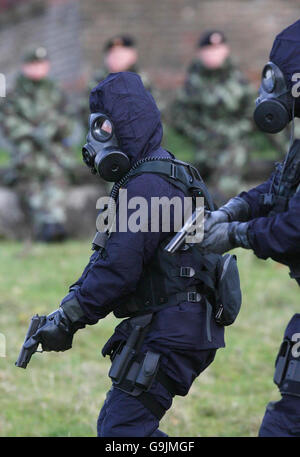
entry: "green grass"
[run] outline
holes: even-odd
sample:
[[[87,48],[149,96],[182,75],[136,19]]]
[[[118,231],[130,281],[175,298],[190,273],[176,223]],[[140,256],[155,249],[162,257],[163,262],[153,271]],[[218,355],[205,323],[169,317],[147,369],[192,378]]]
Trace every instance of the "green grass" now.
[[[73,348],[65,353],[54,353],[35,354],[26,370],[16,368],[14,364],[25,335],[31,316],[36,313],[44,314],[54,310],[58,306],[68,287],[80,274],[88,259],[90,252],[90,242],[69,242],[65,244],[50,246],[38,244],[26,247],[20,243],[0,242],[0,332],[6,336],[7,356],[0,359],[0,436],[95,436],[97,416],[110,384],[107,374],[110,366],[109,360],[102,357],[100,351],[118,321],[112,316],[75,334]],[[194,383],[187,397],[176,397],[172,408],[161,421],[161,428],[171,436],[256,436],[267,402],[279,398],[276,387],[272,382],[274,361],[287,322],[296,311],[299,300],[297,286],[289,279],[287,269],[271,261],[263,262],[254,257],[251,252],[237,250],[243,291],[243,307],[235,324],[226,329],[226,348],[219,350],[215,361]]]
[[[9,154],[6,150],[2,149],[0,149],[0,167],[5,166],[9,164]]]

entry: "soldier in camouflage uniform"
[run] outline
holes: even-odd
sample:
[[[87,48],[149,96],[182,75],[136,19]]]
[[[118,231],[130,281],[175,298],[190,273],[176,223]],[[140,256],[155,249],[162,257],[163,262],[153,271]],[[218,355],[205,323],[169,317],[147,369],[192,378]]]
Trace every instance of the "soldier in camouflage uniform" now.
[[[64,200],[65,196],[64,191],[75,164],[66,140],[71,131],[71,122],[65,111],[66,101],[62,92],[48,77],[50,64],[45,47],[39,47],[27,53],[24,59],[21,73],[18,77],[14,88],[3,105],[0,115],[4,131],[12,146],[11,157],[11,167],[17,191],[30,217],[33,238],[47,242],[65,239],[66,235],[64,226],[66,219]]]
[[[130,36],[123,36],[116,36],[107,41],[103,49],[104,57],[104,62],[102,67],[95,71],[87,87],[87,92],[81,102],[80,111],[84,124],[85,131],[88,129],[88,124],[89,114],[90,114],[88,101],[91,90],[100,82],[106,78],[111,73],[115,73],[125,71],[129,71],[137,73],[141,76],[145,88],[151,92],[154,98],[158,98],[158,95],[151,84],[148,75],[144,72],[140,72],[137,65],[138,59],[138,52],[135,40]]]
[[[179,92],[170,112],[171,122],[175,129],[190,139],[195,146],[195,157],[194,161],[202,175],[211,187],[216,203],[221,203],[237,193],[243,188],[243,174],[247,167],[248,157],[247,137],[253,128],[251,113],[255,99],[254,90],[245,80],[230,58],[230,50],[223,33],[218,31],[212,31],[204,34],[200,39],[195,58],[190,65],[185,85]]]

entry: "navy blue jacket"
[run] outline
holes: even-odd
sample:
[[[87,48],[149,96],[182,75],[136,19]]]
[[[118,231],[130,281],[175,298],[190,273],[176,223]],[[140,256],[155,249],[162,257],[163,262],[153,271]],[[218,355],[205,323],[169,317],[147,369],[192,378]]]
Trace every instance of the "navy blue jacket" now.
[[[291,265],[300,260],[300,193],[299,191],[290,199],[288,211],[267,218],[266,207],[260,203],[260,196],[269,192],[273,178],[273,175],[269,180],[253,189],[248,192],[242,192],[239,196],[246,200],[251,209],[251,220],[249,224],[249,235],[254,253],[260,258],[265,259],[270,258],[286,265]]]
[[[117,306],[121,298],[135,291],[145,265],[150,262],[158,247],[169,233],[141,232],[134,233],[129,232],[113,232],[106,245],[107,258],[103,259],[97,252],[92,255],[89,263],[77,283],[78,287],[75,294],[86,316],[86,322],[92,324],[103,318]],[[126,72],[110,75],[91,92],[90,102],[91,112],[105,112],[114,124],[122,151],[128,155],[132,163],[144,157],[170,157],[170,153],[164,150],[161,146],[163,131],[160,119],[160,114],[150,93],[146,91],[138,74]],[[224,346],[224,329],[211,321],[212,342],[207,340],[205,307],[198,303],[185,303],[159,312],[158,331],[152,337],[157,342],[173,348],[197,350]],[[137,176],[130,180],[127,186],[128,199],[135,196],[144,197],[150,205],[150,198],[164,196],[171,198],[178,196],[183,199],[184,193],[158,175],[149,173]],[[128,210],[129,217],[136,210]]]
[[[272,175],[270,180],[247,192],[243,192],[240,196],[246,200],[251,207],[252,217],[249,228],[250,242],[256,255],[261,258],[266,259],[269,257],[281,263],[288,265],[292,265],[300,261],[300,192],[296,193],[294,197],[290,199],[288,211],[284,212],[272,217],[267,217],[266,208],[260,204],[260,195],[270,191],[273,178],[276,180],[279,176],[279,170],[277,170],[276,175]],[[270,61],[278,65],[284,75],[289,87],[293,86],[292,75],[300,72],[299,46],[300,42],[300,20],[298,20],[278,34],[274,42],[270,55]],[[295,102],[295,115],[300,118],[300,98],[294,98]]]

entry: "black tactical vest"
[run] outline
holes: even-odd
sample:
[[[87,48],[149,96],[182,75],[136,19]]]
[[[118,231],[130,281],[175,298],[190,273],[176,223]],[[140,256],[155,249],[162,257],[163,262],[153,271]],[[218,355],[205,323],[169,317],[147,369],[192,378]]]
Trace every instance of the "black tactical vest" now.
[[[115,316],[119,318],[132,317],[156,311],[185,302],[202,302],[206,307],[208,316],[213,313],[216,321],[221,325],[229,325],[235,320],[241,305],[241,295],[238,270],[235,257],[228,254],[224,256],[216,254],[203,255],[196,245],[185,245],[174,254],[170,254],[164,250],[173,233],[159,247],[150,263],[145,267],[135,292],[123,298],[114,310]],[[203,196],[206,208],[213,210],[213,203],[205,185],[197,170],[189,164],[171,159],[156,159],[154,160],[143,160],[130,171],[128,177],[122,180],[122,186],[127,183],[129,179],[143,173],[156,173],[179,189],[187,196],[194,197]],[[94,249],[97,249],[97,233],[93,241]],[[100,235],[98,249],[102,248],[102,240]],[[117,200],[117,193],[113,188],[112,193]],[[206,321],[209,328],[210,317]]]
[[[300,140],[295,140],[287,157],[286,162],[277,164],[276,168],[277,171],[274,176],[269,193],[262,195],[261,203],[267,208],[267,216],[270,217],[288,210],[289,202],[292,197],[298,192],[300,191]],[[296,279],[300,286],[300,259],[292,265],[289,265],[290,269],[290,276],[295,279]]]

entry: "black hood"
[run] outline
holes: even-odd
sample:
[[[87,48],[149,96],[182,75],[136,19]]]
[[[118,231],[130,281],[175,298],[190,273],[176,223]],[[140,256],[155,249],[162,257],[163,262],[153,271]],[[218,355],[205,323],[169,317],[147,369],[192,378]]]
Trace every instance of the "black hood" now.
[[[132,164],[142,158],[149,156],[155,151],[160,148],[163,134],[163,130],[160,118],[160,113],[152,96],[145,88],[139,75],[131,72],[122,72],[110,74],[91,91],[90,100],[90,109],[91,113],[101,112],[107,115],[114,124],[115,129],[122,151],[127,154]]]

